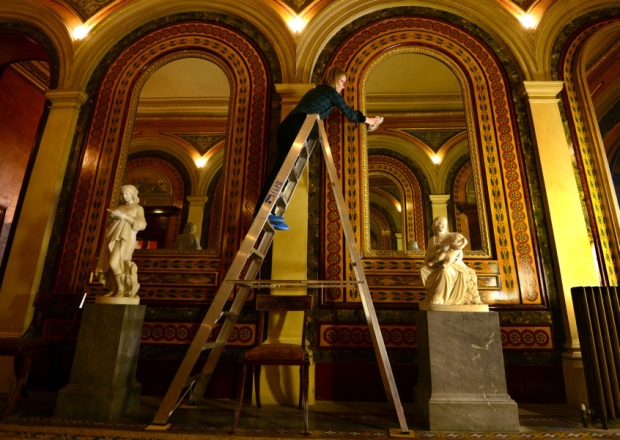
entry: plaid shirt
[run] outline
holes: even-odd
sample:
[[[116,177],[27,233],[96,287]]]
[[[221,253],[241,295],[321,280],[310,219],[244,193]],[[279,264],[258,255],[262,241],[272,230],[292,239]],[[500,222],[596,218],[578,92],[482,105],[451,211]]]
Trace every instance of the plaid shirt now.
[[[328,85],[320,85],[305,94],[295,108],[290,114],[319,114],[321,120],[326,119],[335,106],[352,122],[365,122],[366,118],[361,112],[351,109],[346,103],[343,97],[332,87]]]

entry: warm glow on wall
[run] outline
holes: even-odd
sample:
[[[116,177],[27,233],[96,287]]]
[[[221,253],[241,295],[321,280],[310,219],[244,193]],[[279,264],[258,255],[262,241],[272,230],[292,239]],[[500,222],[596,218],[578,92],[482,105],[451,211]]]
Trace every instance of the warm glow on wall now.
[[[521,16],[520,15],[519,19],[523,26],[527,29],[531,29],[535,27],[536,25],[536,19],[530,14],[525,14]]]
[[[73,38],[76,40],[80,40],[85,38],[88,34],[90,30],[87,26],[83,25],[77,25],[73,30]]]
[[[440,164],[442,159],[441,158],[439,155],[434,155],[432,156],[431,157],[431,161],[435,164],[437,165]]]
[[[201,157],[195,160],[195,162],[197,167],[200,168],[204,167],[206,165],[207,161],[207,159],[203,157]]]
[[[290,19],[287,23],[289,27],[293,33],[299,33],[305,28],[306,24],[306,23],[302,18],[298,16],[294,16],[294,17]]]

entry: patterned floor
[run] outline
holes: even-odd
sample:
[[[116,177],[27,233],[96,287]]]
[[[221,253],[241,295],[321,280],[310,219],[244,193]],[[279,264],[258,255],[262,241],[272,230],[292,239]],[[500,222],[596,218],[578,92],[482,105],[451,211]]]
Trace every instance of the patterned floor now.
[[[298,409],[280,406],[269,406],[259,409],[248,406],[244,407],[236,434],[232,436],[229,432],[232,420],[233,406],[231,401],[206,401],[197,409],[178,408],[169,418],[170,426],[164,430],[147,429],[159,406],[159,399],[144,397],[139,408],[125,416],[111,421],[101,421],[53,418],[53,396],[44,395],[20,401],[12,413],[5,419],[0,421],[0,439],[110,440],[114,439],[157,440],[231,439],[238,438],[245,440],[280,439],[367,439],[390,438],[390,428],[399,431],[398,419],[394,412],[389,410],[386,404],[355,404],[319,403],[312,408],[310,419],[311,434],[305,437],[302,432],[303,422],[302,413]],[[620,424],[617,420],[611,421],[607,430],[598,425],[583,426],[579,411],[565,406],[520,406],[520,431],[512,433],[492,432],[436,432],[422,429],[410,415],[409,407],[405,406],[405,413],[409,429],[414,432],[415,438],[428,439],[620,439]]]

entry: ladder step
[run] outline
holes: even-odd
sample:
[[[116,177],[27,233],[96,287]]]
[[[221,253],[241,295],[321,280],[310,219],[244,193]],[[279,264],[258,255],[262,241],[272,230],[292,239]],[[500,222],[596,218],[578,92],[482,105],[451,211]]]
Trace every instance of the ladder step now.
[[[222,311],[219,315],[216,321],[216,323],[219,322],[220,319],[224,317],[228,319],[229,318],[234,317],[236,318],[239,314],[238,312],[228,311]]]
[[[261,261],[263,261],[265,257],[264,253],[259,250],[255,248],[253,248],[250,256]],[[270,223],[268,224],[272,227],[273,227]]]
[[[209,342],[211,343],[207,343],[202,346],[202,351],[208,350],[220,347],[225,345],[225,343],[223,342]]]
[[[186,382],[184,387],[187,387],[192,385],[199,380],[204,379],[202,378],[208,377],[212,375],[212,373],[204,374],[200,373],[189,377]]]

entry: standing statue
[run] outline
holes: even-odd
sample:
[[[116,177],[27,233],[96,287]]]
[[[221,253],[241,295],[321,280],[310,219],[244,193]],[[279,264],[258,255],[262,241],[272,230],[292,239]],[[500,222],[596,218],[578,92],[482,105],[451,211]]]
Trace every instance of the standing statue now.
[[[126,297],[136,297],[139,286],[137,275],[137,265],[131,261],[135,247],[137,232],[146,229],[146,223],[143,207],[139,205],[138,190],[134,185],[124,185],[121,189],[121,195],[122,203],[114,210],[107,209],[110,214],[106,227],[105,244],[101,250],[99,259],[95,273],[98,279],[110,292],[103,296]]]
[[[197,225],[192,222],[188,222],[185,226],[182,234],[179,234],[176,238],[173,243],[173,249],[185,249],[200,250],[201,248],[198,238],[195,234],[197,229]]]
[[[425,265],[420,268],[420,274],[427,293],[426,302],[431,304],[448,305],[477,305],[482,304],[480,298],[477,285],[477,277],[475,271],[463,263],[463,248],[467,245],[467,240],[462,234],[449,232],[447,219],[443,217],[436,217],[432,223],[433,236],[430,240],[425,255]]]

